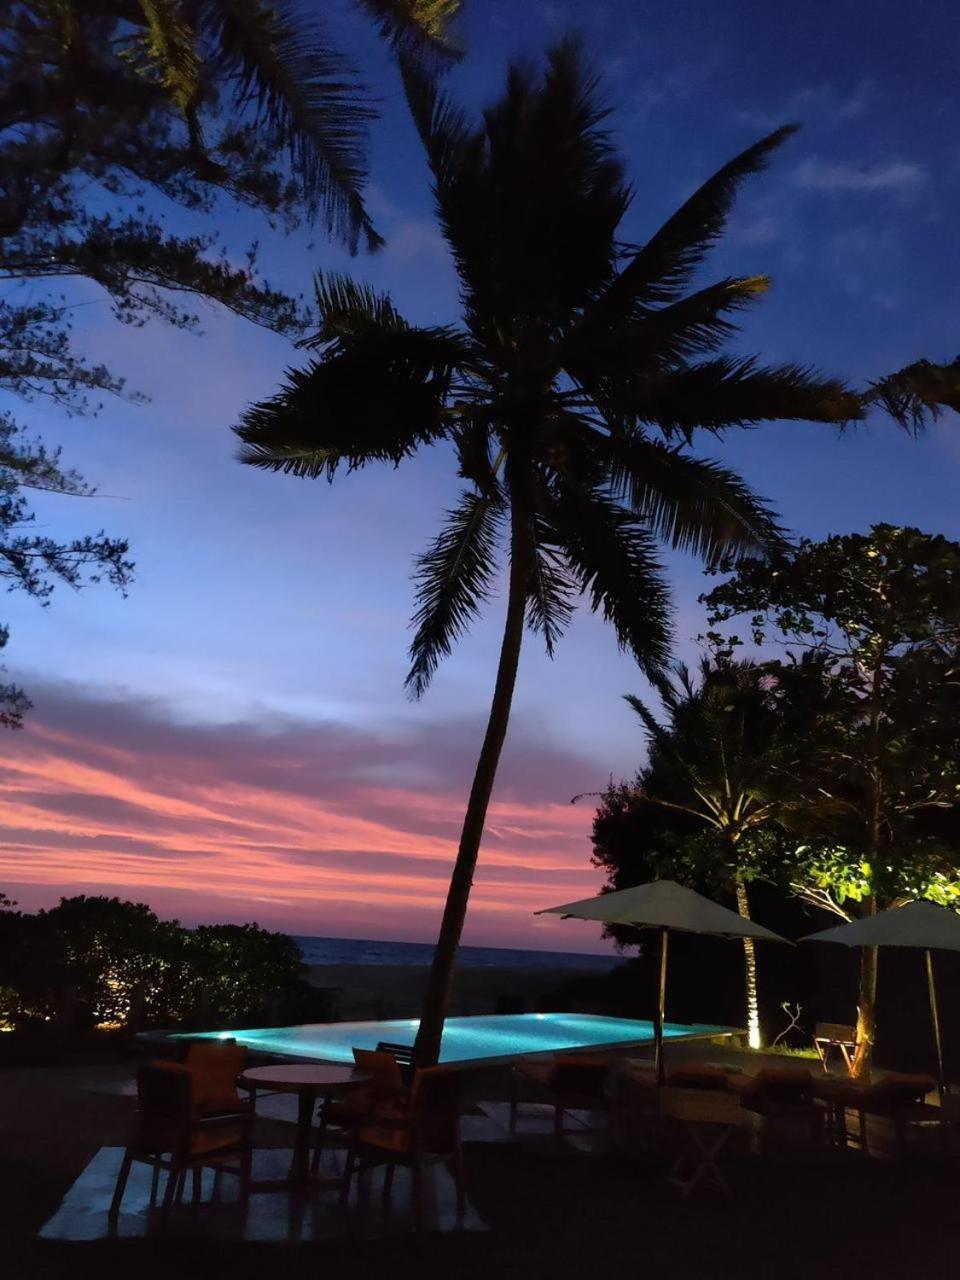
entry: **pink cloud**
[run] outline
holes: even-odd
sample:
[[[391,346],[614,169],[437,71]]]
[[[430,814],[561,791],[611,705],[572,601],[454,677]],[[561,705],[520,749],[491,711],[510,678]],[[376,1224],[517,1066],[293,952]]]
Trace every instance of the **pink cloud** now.
[[[115,893],[149,902],[156,910],[188,921],[249,920],[299,933],[430,939],[435,931],[455,850],[480,725],[464,721],[428,722],[416,710],[406,731],[370,732],[334,723],[277,722],[267,725],[196,726],[179,723],[158,709],[87,699],[62,686],[35,691],[38,708],[24,733],[0,737],[0,816],[7,832],[0,858],[0,887],[29,908],[53,904],[62,893]],[[570,805],[569,797],[597,777],[599,765],[560,751],[515,725],[505,757],[501,783],[494,795],[472,902],[466,941],[595,950],[598,935],[566,926],[539,928],[531,915],[536,908],[598,891],[601,878],[589,863],[591,807]],[[417,785],[385,786],[392,763],[400,776],[424,779]]]

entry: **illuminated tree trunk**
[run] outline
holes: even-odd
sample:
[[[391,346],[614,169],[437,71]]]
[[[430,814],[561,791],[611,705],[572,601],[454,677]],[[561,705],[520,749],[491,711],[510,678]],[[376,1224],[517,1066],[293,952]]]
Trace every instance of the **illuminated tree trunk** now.
[[[858,1012],[856,1030],[856,1048],[852,1071],[852,1075],[857,1079],[870,1080],[876,1036],[876,1007],[879,949],[874,946],[861,948],[858,999]],[[876,903],[871,899],[869,914],[876,914]]]
[[[762,1046],[760,1026],[755,943],[753,938],[743,938],[745,970],[745,981],[747,1012],[748,1043],[751,1048],[758,1049]],[[747,887],[741,876],[736,877],[736,894],[738,913],[745,919],[750,919]]]
[[[439,1059],[442,1032],[451,989],[457,953],[464,923],[489,802],[507,729],[518,667],[523,632],[528,574],[526,530],[522,528],[522,517],[514,500],[511,515],[511,554],[508,605],[495,688],[487,727],[475,773],[427,985],[414,1051],[414,1061],[418,1067],[433,1066]]]

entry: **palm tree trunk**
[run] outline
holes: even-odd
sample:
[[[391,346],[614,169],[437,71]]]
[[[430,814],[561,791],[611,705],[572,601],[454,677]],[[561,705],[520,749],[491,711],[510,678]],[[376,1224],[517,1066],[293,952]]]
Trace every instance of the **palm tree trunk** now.
[[[762,1043],[760,1027],[755,943],[753,938],[743,938],[747,1016],[748,1042],[751,1049],[761,1049]],[[739,874],[735,882],[737,906],[740,916],[745,919],[750,919],[747,888],[744,881]]]
[[[496,681],[489,718],[472,785],[427,986],[414,1051],[414,1061],[418,1067],[434,1065],[438,1060],[445,1015],[449,1000],[456,957],[465,918],[488,806],[507,729],[518,667],[524,624],[528,575],[527,543],[517,502],[513,501],[511,513],[511,554],[507,610]]]

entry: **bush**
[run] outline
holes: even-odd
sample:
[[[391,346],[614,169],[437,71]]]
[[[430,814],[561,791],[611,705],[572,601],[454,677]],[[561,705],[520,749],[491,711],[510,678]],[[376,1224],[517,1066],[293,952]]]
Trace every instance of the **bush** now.
[[[189,932],[176,921],[162,922],[148,906],[113,898],[84,895],[62,899],[58,907],[32,915],[16,912],[7,899],[0,902],[0,1023],[20,1027],[51,1020],[76,1027],[167,1026],[178,1024],[212,1027],[264,1020],[292,1020],[309,1007],[309,988],[302,978],[299,950],[287,935],[260,929],[256,924],[203,926]]]

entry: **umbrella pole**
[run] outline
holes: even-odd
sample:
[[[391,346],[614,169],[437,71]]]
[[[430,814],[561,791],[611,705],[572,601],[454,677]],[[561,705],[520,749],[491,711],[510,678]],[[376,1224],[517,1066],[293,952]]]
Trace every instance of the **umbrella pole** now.
[[[936,1048],[938,1080],[938,1090],[942,1100],[946,1092],[938,1002],[934,974],[931,949],[926,949],[926,965],[930,1008]]]
[[[663,1033],[668,947],[668,936],[666,928],[660,928],[660,960],[658,1002],[654,1029],[655,1033],[655,1064],[658,1085],[663,1085],[665,1077],[663,1055]]]

